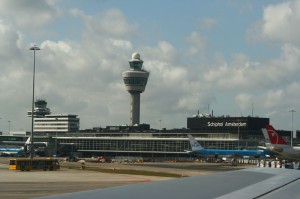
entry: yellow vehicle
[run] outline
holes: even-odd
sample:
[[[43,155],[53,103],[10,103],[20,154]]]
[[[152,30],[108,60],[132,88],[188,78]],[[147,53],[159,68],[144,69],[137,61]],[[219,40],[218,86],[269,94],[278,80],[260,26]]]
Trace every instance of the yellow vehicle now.
[[[32,158],[34,159],[28,158],[16,158],[14,159],[10,159],[9,165],[9,169],[12,170],[30,171],[31,170],[42,170],[46,171],[47,170],[51,170],[49,171],[60,169],[60,167],[59,163],[57,159],[49,158]]]

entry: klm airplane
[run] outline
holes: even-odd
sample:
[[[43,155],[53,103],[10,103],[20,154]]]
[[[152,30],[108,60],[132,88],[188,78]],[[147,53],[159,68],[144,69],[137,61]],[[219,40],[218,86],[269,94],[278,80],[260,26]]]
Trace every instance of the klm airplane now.
[[[204,156],[225,157],[231,157],[229,156],[236,157],[256,157],[254,158],[263,157],[269,157],[268,151],[264,150],[234,150],[214,149],[204,149],[200,144],[200,143],[195,140],[195,138],[190,135],[188,135],[188,136],[192,150],[193,151],[188,151],[186,152],[193,153],[197,153]]]
[[[18,156],[21,152],[25,150],[25,147],[27,150],[27,147],[30,143],[30,137],[28,137],[27,141],[26,141],[24,146],[20,147],[14,147],[4,146],[0,145],[0,156]]]
[[[24,149],[22,147],[18,148],[2,147],[0,147],[0,156],[13,156],[17,154],[18,153]]]

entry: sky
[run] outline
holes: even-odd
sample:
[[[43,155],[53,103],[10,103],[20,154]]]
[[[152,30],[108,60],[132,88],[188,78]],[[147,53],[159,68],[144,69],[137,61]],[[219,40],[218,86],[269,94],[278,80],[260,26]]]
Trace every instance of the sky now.
[[[254,116],[270,118],[270,122],[275,128],[283,130],[300,129],[300,25],[300,0],[242,0],[212,0],[208,1],[188,0],[153,0],[149,1],[129,0],[13,0],[0,0],[0,118],[0,129],[4,134],[9,131],[31,131],[31,120],[27,115],[32,103],[33,52],[28,49],[35,44],[42,49],[36,52],[35,99],[45,99],[53,114],[76,114],[80,120],[80,129],[87,129],[112,125],[130,124],[129,112],[130,95],[126,92],[121,73],[129,69],[129,61],[133,52],[138,52],[144,62],[143,68],[151,73],[145,91],[141,96],[141,123],[151,124],[151,128],[187,128],[187,118],[199,113],[204,114],[213,112],[214,116],[228,115],[233,116]]]

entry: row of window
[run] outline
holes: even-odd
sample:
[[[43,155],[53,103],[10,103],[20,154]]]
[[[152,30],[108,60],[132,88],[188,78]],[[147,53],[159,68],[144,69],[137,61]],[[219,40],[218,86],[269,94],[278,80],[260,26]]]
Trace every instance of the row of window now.
[[[137,151],[160,152],[183,152],[186,150],[191,150],[189,142],[184,140],[180,141],[176,140],[177,141],[167,140],[169,141],[159,140],[104,140],[76,139],[77,140],[69,139],[58,140],[60,144],[71,144],[75,146],[77,150],[90,150],[113,151]],[[254,149],[257,145],[257,142],[249,141],[245,141],[239,144],[235,141],[200,141],[201,145],[206,148],[223,149],[237,149],[239,145],[247,146],[249,149],[252,148]]]
[[[66,126],[67,128],[68,124],[67,123],[63,124],[59,123],[61,124],[55,123],[51,124],[47,123],[35,123],[34,126],[50,126],[48,127],[55,126]]]
[[[143,77],[125,77],[124,79],[124,83],[127,85],[141,85],[143,86],[147,84],[147,78]]]

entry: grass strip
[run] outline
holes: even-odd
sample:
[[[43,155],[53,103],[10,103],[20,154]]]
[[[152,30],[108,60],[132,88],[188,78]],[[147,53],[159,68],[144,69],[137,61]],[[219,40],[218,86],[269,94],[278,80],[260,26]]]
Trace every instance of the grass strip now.
[[[179,174],[168,173],[162,172],[157,172],[141,170],[122,169],[108,169],[100,168],[86,167],[85,170],[87,171],[91,171],[107,173],[120,174],[138,175],[151,176],[166,177],[179,178],[186,177]],[[62,166],[71,169],[81,170],[81,169],[77,167],[67,166]]]

